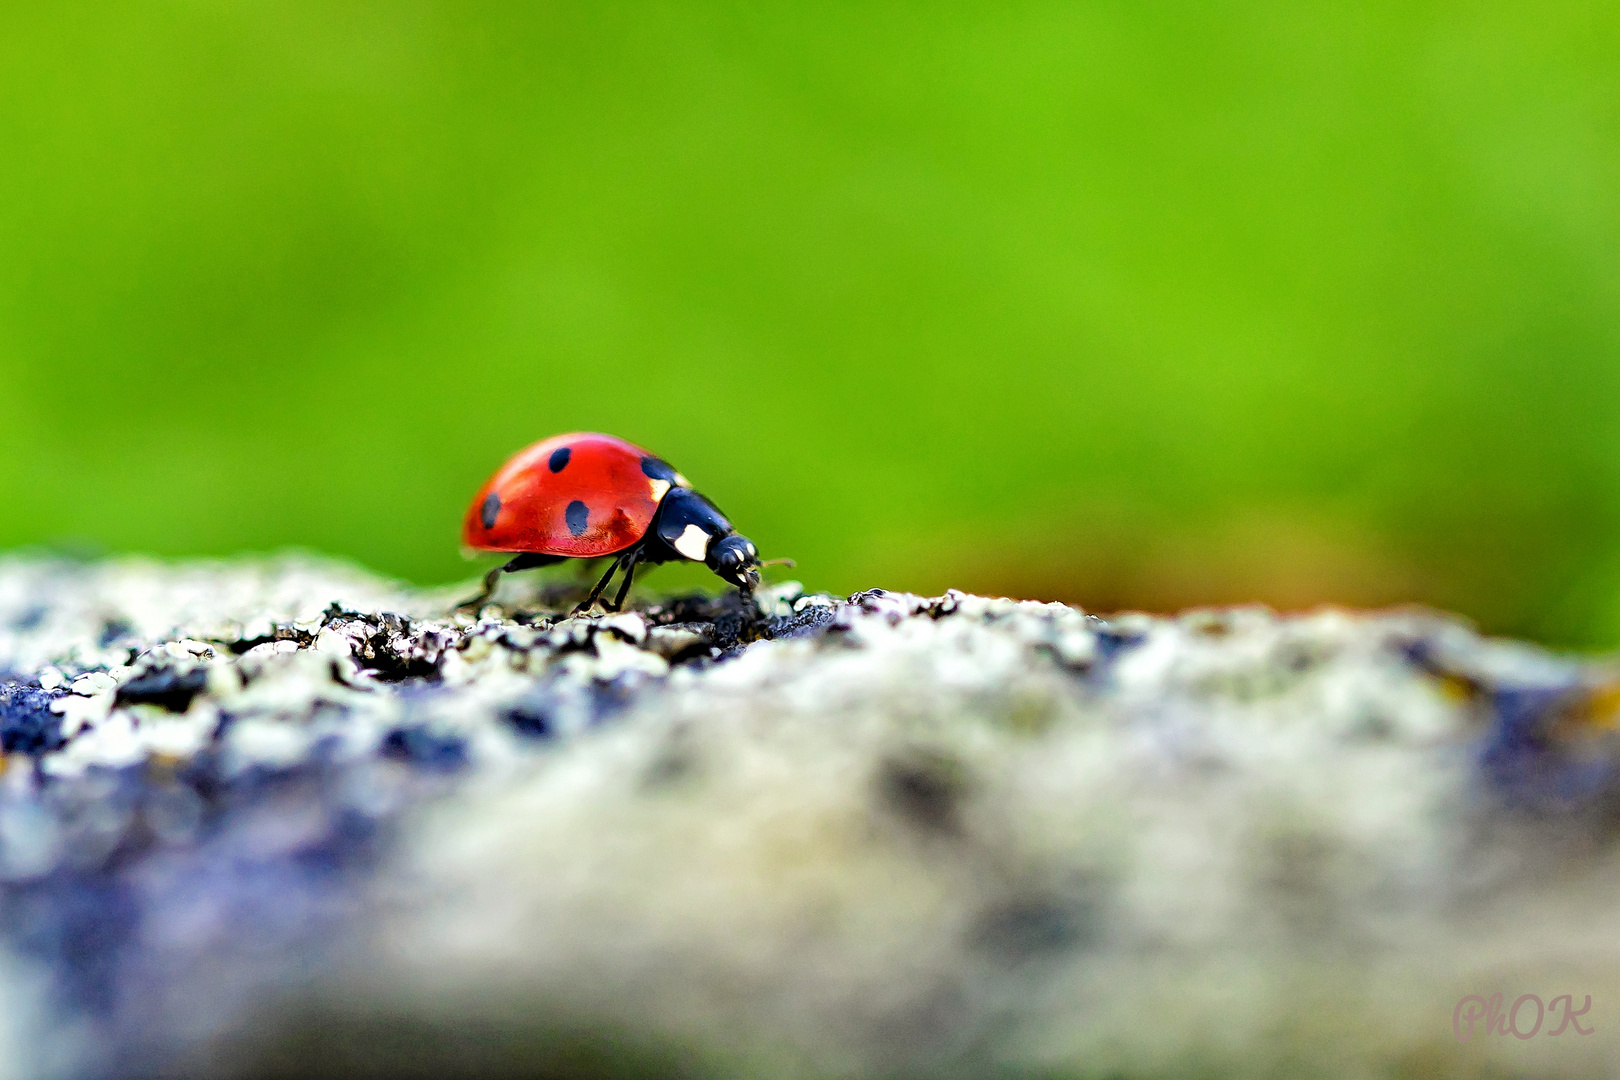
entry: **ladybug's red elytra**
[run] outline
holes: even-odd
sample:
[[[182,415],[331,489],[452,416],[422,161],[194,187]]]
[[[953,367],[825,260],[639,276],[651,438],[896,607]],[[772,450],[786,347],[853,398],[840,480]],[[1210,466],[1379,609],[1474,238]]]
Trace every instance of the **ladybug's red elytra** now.
[[[722,513],[664,460],[622,439],[598,433],[570,433],[545,439],[517,453],[480,488],[464,517],[463,542],[472,549],[516,553],[515,557],[486,576],[483,593],[461,606],[477,607],[490,597],[500,574],[569,560],[617,556],[577,612],[595,605],[614,574],[623,569],[624,577],[609,610],[620,609],[638,565],[683,560],[702,562],[724,580],[747,593],[758,584],[760,561],[753,543],[737,533]]]

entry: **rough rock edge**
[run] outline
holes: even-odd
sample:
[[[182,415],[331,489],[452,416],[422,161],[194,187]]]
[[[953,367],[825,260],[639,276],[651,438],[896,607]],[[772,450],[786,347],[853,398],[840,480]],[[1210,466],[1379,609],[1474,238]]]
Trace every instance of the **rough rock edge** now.
[[[685,598],[615,617],[444,618],[448,595],[417,595],[331,563],[71,564],[12,559],[0,574],[0,726],[9,765],[0,783],[0,867],[14,1059],[37,1075],[146,1070],[183,1053],[210,1072],[275,1071],[294,1039],[239,1053],[234,1030],[264,1030],[274,994],[305,984],[338,1045],[381,1055],[376,1027],[353,1021],[355,1000],[447,1036],[418,1072],[470,1067],[468,1001],[493,1009],[504,1047],[555,1046],[555,1027],[603,1027],[702,1051],[703,1070],[731,1063],[832,1075],[890,1073],[1247,1071],[1291,1059],[1342,1076],[1479,1065],[1483,1055],[1584,1074],[1590,1041],[1455,1044],[1366,999],[1368,979],[1388,979],[1391,1000],[1441,1016],[1479,972],[1579,970],[1589,986],[1615,987],[1613,961],[1588,947],[1614,926],[1579,904],[1613,876],[1615,669],[1477,637],[1456,621],[1422,613],[1277,617],[1257,608],[1101,620],[1061,605],[868,591],[842,601],[778,586],[749,614],[734,599]],[[716,858],[708,869],[737,910],[687,904],[693,863],[739,823],[754,857],[804,829],[863,822],[855,846],[809,853],[827,881],[729,880],[748,859]],[[1209,918],[1155,893],[1169,873],[1205,874],[1175,851],[1216,810],[1234,831],[1201,834],[1226,868],[1209,887],[1232,910],[1176,949],[1184,970],[1121,957],[1184,932],[1165,917]],[[833,929],[826,971],[794,973],[795,906],[818,894],[856,913]],[[537,819],[626,829],[636,858],[612,864],[527,823]],[[1307,999],[1338,987],[1352,1021],[1386,1025],[1384,1039],[1355,1039],[1277,997],[1279,980]],[[1282,800],[1304,823],[1231,807],[1293,785],[1290,768],[1329,788],[1341,766],[1366,784]],[[1246,976],[1254,993],[1228,1037],[1212,1038],[1211,988]],[[1083,774],[1116,796],[1046,836]],[[894,952],[916,929],[882,915],[896,874],[931,932]],[[1503,922],[1529,918],[1546,941],[1504,966]],[[1116,807],[1165,833],[1147,846],[1130,830],[1089,848]],[[573,897],[511,867],[574,866],[585,883]],[[737,953],[724,928],[751,917],[765,965]],[[601,1070],[640,1076],[670,1067],[660,1058],[598,1061]],[[1461,919],[1497,928],[1487,949],[1465,947]],[[1087,1005],[1079,1014],[1051,1006],[1058,987]],[[1121,1001],[1098,1003],[1096,979],[1113,978]],[[732,984],[754,985],[757,1001],[725,1003]],[[38,1016],[75,1017],[42,1041]],[[656,991],[674,977],[704,1003]],[[1557,909],[1565,929],[1548,937],[1538,919]],[[1575,887],[1548,894],[1548,873],[1575,877]],[[1229,964],[1236,941],[1266,962]],[[682,936],[707,943],[697,957],[672,948]],[[1251,867],[1256,834],[1271,854]],[[1149,869],[1126,872],[1118,848]],[[547,1001],[539,1018],[513,1002]]]

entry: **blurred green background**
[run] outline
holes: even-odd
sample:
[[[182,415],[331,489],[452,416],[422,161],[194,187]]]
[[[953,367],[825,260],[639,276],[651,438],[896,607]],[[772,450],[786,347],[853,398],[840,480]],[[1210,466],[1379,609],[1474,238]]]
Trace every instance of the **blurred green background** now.
[[[810,587],[962,588],[1079,602],[1098,610],[1257,599],[1279,604],[1425,602],[1463,611],[1490,629],[1576,645],[1620,645],[1620,8],[1597,3],[1427,3],[539,4],[152,1],[8,6],[0,37],[0,545],[71,544],[178,555],[309,546],[424,583],[471,577],[456,532],[470,494],[512,450],[563,429],[609,430],[655,449],[695,479],[769,555],[793,555]]]

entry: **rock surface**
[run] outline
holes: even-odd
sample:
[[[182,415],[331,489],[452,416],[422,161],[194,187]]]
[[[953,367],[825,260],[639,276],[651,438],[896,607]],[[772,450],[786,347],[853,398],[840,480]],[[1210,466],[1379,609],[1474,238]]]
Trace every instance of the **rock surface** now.
[[[1255,608],[1099,619],[1067,607],[960,595],[803,596],[791,583],[762,592],[757,614],[732,598],[674,600],[617,616],[567,619],[512,583],[504,607],[454,618],[455,594],[414,592],[340,565],[296,558],[228,563],[66,562],[16,557],[0,561],[0,1074],[22,1077],[163,1076],[1433,1077],[1614,1075],[1620,1042],[1619,674],[1613,665],[1480,638],[1457,621],[1424,612],[1277,614]],[[1568,1006],[1557,1004],[1530,1038],[1488,1032],[1471,1014],[1501,993],[1521,1036],[1560,994],[1591,1007],[1553,1035]]]

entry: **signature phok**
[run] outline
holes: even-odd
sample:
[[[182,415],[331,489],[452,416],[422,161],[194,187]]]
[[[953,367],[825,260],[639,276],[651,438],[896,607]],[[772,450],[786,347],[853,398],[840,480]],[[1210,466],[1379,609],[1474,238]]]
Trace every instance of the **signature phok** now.
[[[1467,1042],[1475,1033],[1475,1024],[1484,1021],[1483,1035],[1510,1035],[1526,1041],[1540,1033],[1550,1014],[1562,1009],[1562,1018],[1557,1027],[1544,1032],[1549,1036],[1560,1036],[1571,1026],[1578,1035],[1592,1035],[1596,1028],[1583,1027],[1578,1019],[1591,1009],[1591,996],[1586,994],[1581,1009],[1574,1009],[1572,995],[1564,994],[1554,998],[1546,1005],[1538,995],[1524,994],[1514,1000],[1510,1008],[1503,1009],[1503,995],[1497,992],[1487,999],[1479,995],[1470,995],[1461,999],[1454,1008],[1453,1027],[1458,1042]],[[1532,1004],[1534,1023],[1530,1025]]]

